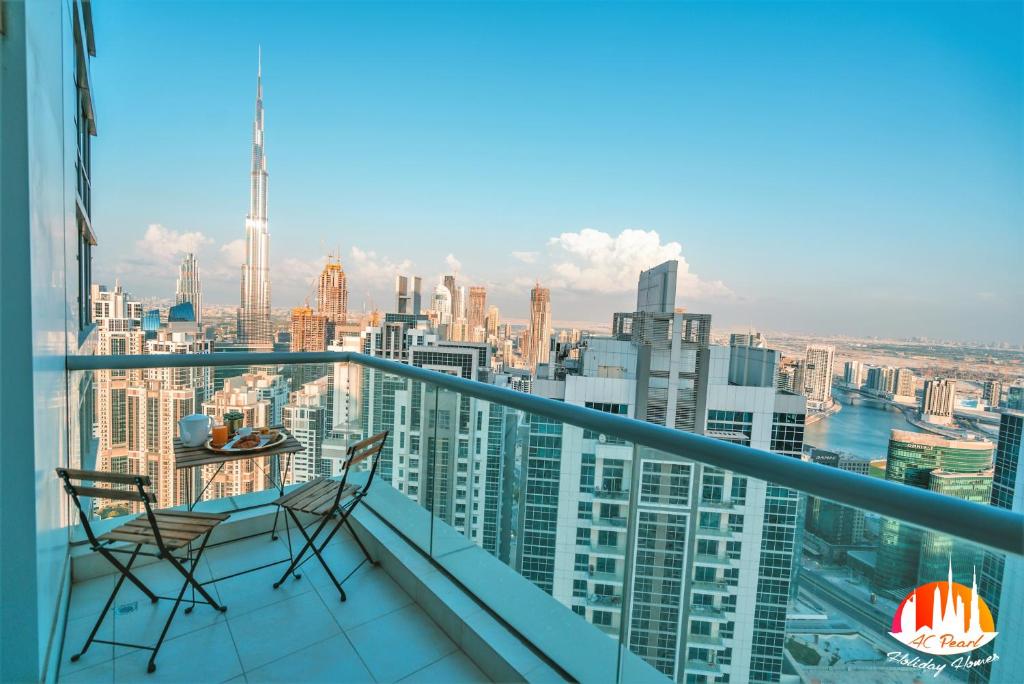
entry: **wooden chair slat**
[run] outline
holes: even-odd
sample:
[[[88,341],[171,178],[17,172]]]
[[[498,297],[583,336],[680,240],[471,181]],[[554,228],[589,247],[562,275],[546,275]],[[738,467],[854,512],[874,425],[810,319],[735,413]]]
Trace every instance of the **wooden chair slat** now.
[[[378,443],[375,447],[350,456],[347,462],[347,467],[350,467],[359,463],[366,459],[375,455],[381,451],[383,447],[383,443]]]
[[[118,484],[136,484],[139,479],[144,486],[151,486],[151,479],[148,475],[138,474],[130,474],[101,471],[61,468],[57,469],[58,475],[66,474],[72,480],[99,482]]]
[[[169,530],[161,528],[160,533],[161,538],[167,543],[181,541],[188,542],[202,535],[191,532],[184,532],[176,530]],[[111,532],[132,534],[137,535],[147,536],[155,540],[155,535],[149,526],[126,525],[122,528],[117,528]]]
[[[337,494],[340,484],[334,484],[336,485],[328,488],[317,497],[307,501],[298,509],[309,513],[317,514],[321,514],[327,510],[332,506]]]
[[[75,492],[80,496],[99,498],[114,500],[135,501],[139,502],[143,501],[143,496],[137,491],[91,487],[73,486]],[[156,495],[148,492],[144,495],[151,503],[156,502]]]
[[[154,511],[158,519],[165,518],[180,518],[184,520],[203,522],[216,520],[221,521],[228,519],[231,515],[227,513],[208,513],[192,511],[166,510]]]
[[[348,452],[355,452],[367,446],[383,440],[387,436],[387,431],[383,431],[365,439],[349,447]]]
[[[195,534],[202,534],[216,526],[216,523],[191,523],[169,522],[158,519],[158,527],[162,532],[165,530],[172,530]]]
[[[317,508],[317,510],[310,512],[320,515],[329,513],[334,503],[334,496],[332,492],[332,496],[326,500],[322,501]],[[346,486],[338,500],[339,504],[344,501],[358,491],[359,487],[355,485],[350,484]]]
[[[325,489],[329,488],[332,481],[320,478],[312,481],[307,485],[294,492],[288,502],[291,507],[298,508],[319,497]]]

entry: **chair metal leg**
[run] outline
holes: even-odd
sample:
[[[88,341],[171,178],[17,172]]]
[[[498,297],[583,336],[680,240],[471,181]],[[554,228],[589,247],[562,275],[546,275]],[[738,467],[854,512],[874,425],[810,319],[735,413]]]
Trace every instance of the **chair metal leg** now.
[[[286,570],[283,574],[278,582],[274,583],[273,588],[277,589],[284,581],[298,566],[301,560],[305,554],[313,544],[313,540],[318,536],[328,521],[328,517],[324,516],[316,530],[312,536],[307,535],[295,513],[289,509],[285,509],[292,517],[301,533],[307,540],[297,556],[294,557]]]
[[[130,572],[130,561],[127,567],[120,562],[111,552],[101,546],[97,550],[130,581],[154,603],[158,600],[158,597],[141,582],[134,574]],[[133,556],[138,553],[141,546],[137,546]]]
[[[328,564],[322,556],[319,550],[314,547],[314,554],[339,592],[341,601],[344,602],[347,600],[347,596],[341,584],[331,570]]]
[[[209,603],[212,607],[221,612],[225,612],[227,607],[221,605],[210,596],[201,585],[195,580],[194,573],[199,563],[211,534],[212,530],[205,535],[195,558],[188,569],[184,568],[180,562],[172,554],[168,553],[167,558],[171,563],[185,578],[175,602],[155,645],[147,666],[147,673],[153,673],[156,668],[155,660],[186,591],[191,586],[201,594]]]
[[[371,556],[363,543],[349,521],[349,512],[344,515],[343,521],[345,525],[349,530],[364,554],[366,558],[372,565],[376,565],[378,563]]]
[[[271,532],[271,541],[277,540],[278,536],[276,531],[277,529],[277,524],[280,511],[280,506],[278,506],[275,511],[275,514]],[[287,525],[287,520],[285,520],[285,524]]]
[[[195,560],[191,562],[191,566],[190,570],[186,570],[176,557],[169,553],[166,554],[167,560],[186,578],[185,587],[191,585],[195,590],[199,592],[208,603],[217,610],[224,613],[228,608],[219,604],[203,587],[194,577],[194,573],[198,566],[213,530],[207,532],[197,553]]]
[[[80,652],[71,656],[71,662],[77,662],[81,656],[85,654],[93,642],[97,633],[125,579],[131,575],[130,568],[136,559],[142,546],[137,544],[126,566],[122,566],[118,561],[114,563],[122,572],[115,585],[106,603],[89,635],[85,644]],[[152,595],[150,591],[143,586],[142,587],[147,594]],[[107,552],[103,555],[110,555]]]
[[[328,535],[323,545],[318,546],[313,542],[317,536],[307,537],[314,555],[320,563],[338,590],[342,601],[346,601],[347,597],[341,585],[324,559],[321,554],[322,549],[326,546],[326,541],[329,541],[341,526],[342,520],[338,522]],[[306,535],[305,531],[300,527],[301,534]],[[325,516],[324,520],[329,520],[329,517]]]

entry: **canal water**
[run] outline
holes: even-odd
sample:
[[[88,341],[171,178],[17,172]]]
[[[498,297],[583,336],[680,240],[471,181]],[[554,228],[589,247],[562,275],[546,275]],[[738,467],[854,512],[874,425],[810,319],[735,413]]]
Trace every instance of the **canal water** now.
[[[814,446],[831,450],[848,452],[866,459],[878,459],[886,456],[890,432],[893,428],[914,432],[921,432],[904,419],[902,412],[884,403],[855,394],[834,389],[833,398],[843,406],[838,413],[822,419],[808,427],[805,432],[805,443]]]

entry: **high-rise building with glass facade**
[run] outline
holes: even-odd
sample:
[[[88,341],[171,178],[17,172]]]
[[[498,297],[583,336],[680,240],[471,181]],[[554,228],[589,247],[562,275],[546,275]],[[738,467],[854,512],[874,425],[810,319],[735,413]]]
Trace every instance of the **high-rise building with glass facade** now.
[[[255,350],[268,351],[272,349],[273,340],[270,316],[271,297],[269,263],[269,238],[267,204],[268,196],[268,175],[264,144],[264,118],[261,64],[258,68],[256,101],[252,135],[250,182],[250,204],[245,223],[246,229],[246,244],[245,261],[241,268],[241,289],[240,306],[237,316],[237,337],[239,344]]]
[[[931,434],[892,430],[888,447],[885,476],[887,480],[975,501],[987,502],[992,479],[993,443],[982,440],[952,440]],[[934,574],[937,568],[946,566],[948,560],[943,550],[948,544],[944,538],[886,517],[880,525],[880,544],[873,581],[878,588],[892,590],[897,594],[903,589],[939,579]],[[953,556],[953,570],[956,581],[970,583],[973,560]]]
[[[590,430],[526,415],[514,564],[519,572],[609,635],[627,634],[629,649],[676,681],[778,681],[782,668],[781,650],[795,563],[794,548],[803,503],[797,492],[644,448]],[[576,358],[560,349],[556,371],[541,367],[530,392],[557,400],[798,457],[802,449],[806,402],[804,396],[775,389],[779,353],[765,348],[710,346],[710,316],[675,312],[674,299],[659,291],[657,310],[614,315],[613,337],[583,337]],[[737,605],[737,594],[757,597],[748,606]]]
[[[186,253],[179,267],[179,273],[176,284],[175,305],[187,302],[191,303],[197,325],[201,328],[202,322],[202,291],[199,266],[193,253]]]
[[[816,497],[807,497],[807,509],[805,521],[806,530],[814,535],[831,547],[853,546],[862,543],[864,538],[865,516],[862,510]],[[811,447],[806,449],[803,458],[812,462],[864,475],[868,475],[869,461],[847,454]]]
[[[980,574],[979,593],[988,605],[997,629],[1003,634],[1018,634],[1024,631],[1024,612],[1020,608],[1024,603],[1024,594],[1021,590],[1021,583],[1006,580],[1024,576],[1024,559],[994,552],[986,552]],[[1024,413],[1014,410],[1002,413],[996,447],[990,505],[1019,513],[1024,512],[1024,423]],[[1012,681],[1024,670],[1024,650],[1017,648],[1002,648],[1002,644],[997,640],[972,653],[972,657],[983,661],[994,652],[998,652],[999,659],[993,663],[971,668],[969,680],[972,684],[986,682],[998,683]]]
[[[421,312],[422,288],[422,279],[418,276],[396,275],[396,313],[401,314],[414,315],[418,316]]]
[[[547,363],[550,357],[550,350],[552,327],[550,289],[542,288],[538,282],[531,291],[530,296],[529,324],[526,332],[524,355],[526,366],[535,370],[538,364]]]

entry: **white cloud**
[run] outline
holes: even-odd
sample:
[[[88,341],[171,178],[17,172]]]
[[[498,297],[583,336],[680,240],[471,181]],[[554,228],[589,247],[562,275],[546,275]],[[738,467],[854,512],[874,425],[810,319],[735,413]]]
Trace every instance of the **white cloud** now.
[[[514,251],[510,253],[514,258],[524,263],[531,264],[536,263],[538,256],[538,252],[532,251]]]
[[[445,258],[445,262],[451,272],[457,274],[461,271],[462,265],[461,263],[453,254],[449,253]]]
[[[165,227],[159,224],[150,224],[147,228],[142,239],[136,242],[137,251],[143,256],[155,261],[164,261],[175,260],[179,254],[187,252],[197,252],[203,245],[212,244],[214,240],[197,231],[182,233]]]
[[[246,239],[236,239],[220,246],[221,261],[226,265],[236,269],[245,261]]]
[[[575,233],[567,232],[549,240],[549,245],[554,251],[554,262],[551,268],[551,283],[554,287],[605,294],[635,291],[639,272],[668,260],[678,260],[678,298],[688,300],[733,296],[731,291],[721,280],[707,281],[690,272],[688,263],[683,256],[681,243],[674,241],[663,243],[657,232],[631,229],[624,230],[617,236],[589,228]]]
[[[363,250],[356,246],[352,246],[350,253],[350,261],[346,268],[350,273],[362,283],[369,285],[393,285],[396,274],[411,272],[413,264],[410,259],[406,259],[396,262],[386,257],[380,256],[374,251]]]

